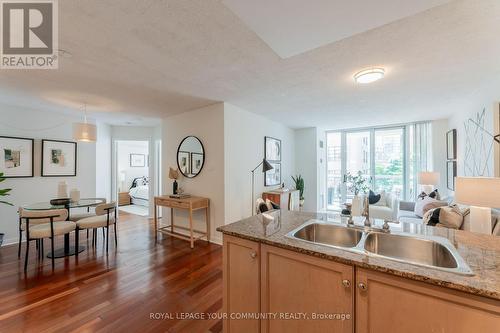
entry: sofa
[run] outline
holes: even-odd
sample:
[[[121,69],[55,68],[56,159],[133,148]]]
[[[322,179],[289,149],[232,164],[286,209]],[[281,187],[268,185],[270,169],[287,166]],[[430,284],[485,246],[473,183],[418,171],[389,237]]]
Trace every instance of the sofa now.
[[[400,222],[406,222],[410,223],[423,224],[423,218],[417,216],[414,212],[416,202],[399,201],[399,205],[397,215],[397,220]],[[492,209],[492,226],[493,224],[492,234],[496,236],[500,236],[500,209]],[[460,229],[466,231],[470,231],[470,215],[467,215]],[[453,201],[449,198],[448,203],[450,203]]]
[[[398,199],[394,196],[389,193],[385,193],[385,200],[382,204],[378,203],[374,205],[373,204],[369,205],[369,213],[371,218],[386,220],[390,220],[395,221],[397,218]],[[361,202],[360,203],[360,207],[361,211],[353,212],[353,215],[361,215],[363,208],[363,204],[365,195],[361,195],[360,198]]]

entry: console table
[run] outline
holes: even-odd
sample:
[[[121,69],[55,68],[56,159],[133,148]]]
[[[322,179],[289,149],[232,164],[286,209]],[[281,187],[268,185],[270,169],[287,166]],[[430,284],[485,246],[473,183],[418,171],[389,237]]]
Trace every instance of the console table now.
[[[154,213],[155,235],[155,239],[157,242],[158,233],[166,234],[171,236],[177,238],[189,241],[191,248],[194,248],[194,242],[201,238],[206,238],[207,241],[210,241],[210,202],[208,198],[198,197],[191,197],[182,199],[172,198],[168,196],[158,196],[154,198]],[[195,230],[193,227],[193,211],[205,209],[206,231]],[[174,209],[179,209],[188,211],[189,215],[189,227],[178,226],[174,225]],[[171,217],[170,224],[165,226],[161,226],[158,221],[158,207],[166,207],[170,208]],[[175,231],[175,229],[180,229],[185,231],[189,231],[189,236],[185,234]]]

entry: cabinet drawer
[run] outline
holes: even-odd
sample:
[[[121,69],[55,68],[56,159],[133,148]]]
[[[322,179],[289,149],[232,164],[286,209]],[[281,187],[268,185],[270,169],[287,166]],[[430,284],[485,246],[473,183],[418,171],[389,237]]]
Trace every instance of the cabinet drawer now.
[[[156,200],[156,204],[161,206],[175,208],[189,209],[190,208],[190,204],[187,202],[178,201],[166,199],[157,198]]]

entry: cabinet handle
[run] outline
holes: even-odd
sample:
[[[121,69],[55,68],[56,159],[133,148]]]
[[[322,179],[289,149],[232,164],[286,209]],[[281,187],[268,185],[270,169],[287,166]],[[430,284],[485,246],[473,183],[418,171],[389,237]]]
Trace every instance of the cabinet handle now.
[[[257,253],[256,252],[252,252],[250,255],[252,259],[255,259],[257,257]]]
[[[358,284],[358,288],[363,291],[366,291],[367,289],[367,285],[364,283],[361,282]]]
[[[344,279],[343,281],[342,279],[342,284],[345,288],[349,288],[351,285],[350,281],[346,279]]]

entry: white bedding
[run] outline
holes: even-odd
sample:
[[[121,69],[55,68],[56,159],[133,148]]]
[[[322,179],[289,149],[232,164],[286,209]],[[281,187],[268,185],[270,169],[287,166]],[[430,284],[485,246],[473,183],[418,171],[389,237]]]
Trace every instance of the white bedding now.
[[[131,189],[130,188],[129,194],[132,198],[139,199],[148,200],[149,198],[149,186],[147,185],[142,185],[140,186],[135,187]]]

